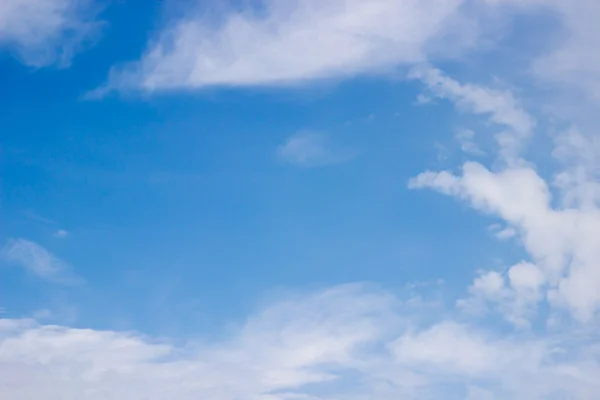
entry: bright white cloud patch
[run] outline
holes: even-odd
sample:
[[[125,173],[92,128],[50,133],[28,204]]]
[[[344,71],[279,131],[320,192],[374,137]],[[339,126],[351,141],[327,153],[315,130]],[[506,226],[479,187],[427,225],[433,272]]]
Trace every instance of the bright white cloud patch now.
[[[420,399],[424,398],[465,399],[468,393],[494,393],[492,399],[541,399],[565,396],[575,399],[590,399],[600,389],[596,374],[600,373],[597,348],[586,347],[573,337],[561,335],[543,338],[514,334],[501,338],[458,322],[422,323],[418,316],[433,311],[413,307],[387,292],[358,285],[336,287],[276,303],[253,315],[228,338],[215,343],[179,347],[133,333],[94,330],[42,325],[30,320],[0,320],[0,397],[15,400],[59,399],[108,400],[125,398],[134,400],[197,399],[219,400],[250,399],[272,400],[295,399]]]
[[[577,208],[552,206],[550,191],[544,180],[530,167],[515,167],[494,173],[476,162],[464,164],[462,174],[454,175],[447,172],[427,172],[420,175],[410,184],[414,187],[430,187],[463,199],[480,211],[498,216],[517,229],[519,237],[535,263],[543,272],[548,284],[547,295],[554,304],[561,305],[573,311],[580,320],[589,321],[600,309],[600,294],[597,289],[600,285],[600,248],[597,243],[600,236],[600,210],[594,206]]]
[[[33,242],[23,239],[17,239],[8,241],[1,253],[4,260],[10,263],[21,267],[34,275],[47,280],[58,283],[76,283],[80,279],[70,273],[68,264],[48,251],[43,247]]]
[[[541,81],[557,83],[584,91],[597,99],[600,95],[600,59],[594,47],[600,36],[596,21],[600,15],[600,7],[596,0],[374,0],[370,1],[354,0],[264,0],[243,3],[244,8],[218,12],[206,12],[206,4],[192,0],[184,17],[172,21],[153,39],[139,61],[112,69],[106,86],[92,93],[97,96],[114,89],[141,89],[146,91],[201,88],[209,86],[258,86],[288,85],[326,78],[340,78],[385,72],[402,65],[409,66],[448,57],[457,57],[498,40],[502,35],[497,26],[510,26],[512,16],[525,13],[542,17],[530,24],[548,24],[547,15],[553,15],[556,35],[544,44],[548,50],[538,53],[530,59],[530,73]]]
[[[185,17],[166,28],[138,62],[112,72],[109,86],[119,88],[137,87],[147,90],[194,88],[217,85],[235,86],[288,84],[317,79],[378,72],[400,64],[420,62],[426,57],[429,45],[436,39],[443,39],[444,31],[464,0],[299,0],[267,0],[261,3],[260,10],[247,9],[242,12],[232,12],[215,22],[207,15],[191,10]],[[463,44],[460,35],[454,34],[453,49],[459,49]]]
[[[15,52],[25,64],[38,67],[58,62],[63,64],[68,63],[79,46],[93,34],[97,27],[93,20],[92,3],[88,0],[1,0],[0,5],[0,47],[5,47]]]

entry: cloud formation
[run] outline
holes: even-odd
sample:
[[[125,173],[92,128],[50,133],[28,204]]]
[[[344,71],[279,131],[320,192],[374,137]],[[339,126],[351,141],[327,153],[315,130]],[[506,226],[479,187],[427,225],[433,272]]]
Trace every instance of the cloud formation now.
[[[539,303],[547,302],[555,312],[566,311],[582,322],[589,323],[595,320],[600,309],[600,295],[596,289],[600,284],[600,254],[596,238],[600,237],[600,206],[599,162],[591,154],[598,145],[597,134],[582,134],[577,128],[573,127],[556,136],[554,156],[560,166],[550,182],[539,174],[533,163],[523,158],[522,153],[533,131],[535,121],[518,103],[510,93],[499,93],[483,87],[461,84],[435,70],[417,75],[435,95],[450,100],[470,113],[487,116],[489,122],[503,129],[501,136],[497,137],[499,158],[506,162],[488,167],[478,162],[467,161],[459,174],[448,171],[426,171],[408,182],[410,188],[430,188],[464,201],[480,212],[500,218],[523,246],[530,258],[513,266],[502,276],[495,272],[479,277],[471,287],[475,302],[496,302],[504,312],[506,318],[517,324],[525,324]]]
[[[465,399],[542,399],[562,395],[577,399],[588,399],[594,396],[600,385],[595,377],[600,373],[597,347],[583,347],[579,338],[558,335],[542,337],[514,333],[501,337],[452,320],[428,323],[421,316],[431,317],[431,308],[423,308],[383,290],[362,285],[345,285],[281,300],[252,315],[228,338],[218,342],[181,346],[133,333],[95,330],[43,325],[31,320],[0,320],[0,397],[14,400],[55,399],[115,400],[124,398],[144,400],[185,399],[232,400],[241,398],[268,400],[299,399],[419,399],[426,398]]]
[[[112,71],[109,84],[111,88],[138,88],[149,90],[199,88],[209,86],[263,86],[293,84],[315,79],[347,77],[359,74],[380,72],[401,64],[411,64],[425,60],[431,42],[443,38],[444,31],[464,0],[332,0],[325,2],[318,0],[283,1],[265,0],[257,9],[247,8],[242,11],[231,11],[216,21],[213,13],[203,13],[192,8],[184,17],[168,26],[149,47],[140,61]],[[457,49],[463,46],[461,35],[454,35],[453,47]]]
[[[32,274],[40,278],[56,283],[71,284],[80,282],[80,279],[71,272],[68,264],[41,246],[33,242],[23,239],[10,239],[0,253],[5,261],[23,268]]]
[[[530,58],[530,75],[546,83],[550,82],[579,90],[598,98],[600,94],[600,57],[596,56],[593,45],[600,36],[596,21],[600,15],[600,7],[595,0],[475,0],[375,0],[367,2],[356,0],[333,0],[325,2],[314,0],[263,0],[240,8],[212,13],[193,0],[184,16],[169,22],[158,35],[149,42],[140,60],[112,68],[106,86],[93,93],[99,95],[111,90],[137,90],[152,91],[182,89],[195,89],[213,86],[271,86],[291,85],[327,78],[337,79],[364,75],[386,73],[400,66],[410,66],[446,58],[456,58],[496,42],[504,35],[491,27],[510,26],[511,17],[518,14],[539,15],[543,20],[550,12],[554,17],[558,35],[547,51]]]
[[[411,186],[417,188],[428,187],[465,200],[477,210],[499,217],[516,230],[520,239],[537,267],[543,272],[545,279],[544,292],[551,304],[566,307],[582,321],[590,321],[600,309],[600,295],[597,290],[600,284],[600,254],[596,239],[600,236],[600,210],[595,206],[573,208],[571,207],[554,206],[548,185],[532,167],[524,166],[493,172],[478,163],[468,162],[463,166],[461,175],[455,175],[447,171],[437,172],[426,172],[420,175],[411,182]],[[581,187],[580,183],[570,190],[578,191]]]
[[[69,63],[74,54],[82,44],[96,33],[98,26],[93,20],[95,13],[93,2],[87,0],[3,0],[0,4],[0,48],[4,47],[15,53],[23,63],[36,67],[41,67],[56,63],[64,65]]]
[[[447,76],[440,70],[429,66],[414,68],[409,77],[422,81],[428,89],[430,96],[451,101],[460,111],[487,117],[491,123],[495,124],[504,129],[496,135],[496,139],[501,148],[501,153],[504,158],[512,160],[519,152],[521,147],[533,132],[536,123],[534,118],[522,108],[510,91],[501,91],[474,84],[463,84]],[[474,142],[468,142],[468,149],[473,150]]]
[[[453,101],[461,111],[484,117],[496,130],[499,164],[466,161],[458,170],[426,171],[409,181],[410,188],[431,189],[465,202],[475,210],[502,221],[499,238],[511,237],[527,251],[523,259],[511,261],[505,269],[480,271],[453,309],[433,309],[379,289],[358,285],[335,287],[276,303],[252,315],[227,337],[215,342],[200,341],[179,345],[141,334],[44,325],[35,320],[0,319],[0,398],[21,400],[54,399],[191,399],[343,399],[546,399],[567,398],[588,400],[600,392],[600,350],[597,332],[600,309],[600,256],[598,242],[600,231],[599,143],[596,133],[586,134],[574,126],[556,137],[554,155],[560,169],[546,178],[522,153],[538,123],[512,93],[455,80],[434,67],[415,68],[412,77],[424,83],[428,96]],[[329,2],[303,1],[298,9],[293,2],[268,2],[265,10],[231,14],[216,24],[193,14],[164,31],[139,63],[114,72],[112,84],[137,86],[147,90],[202,87],[214,85],[270,85],[376,72],[394,65],[425,62],[428,47],[460,7],[461,1],[335,0]],[[486,4],[507,4],[513,7],[543,7],[560,12],[567,40],[533,63],[533,72],[543,79],[595,95],[600,67],[589,47],[596,34],[597,2],[548,0],[484,0]],[[35,243],[20,239],[10,242],[2,253],[6,259],[47,280],[62,279],[67,264]],[[292,137],[277,152],[281,159],[303,167],[317,165],[331,156],[322,136],[305,134]],[[463,137],[471,150],[483,132]],[[480,316],[495,318],[489,326],[476,319]],[[508,327],[495,319],[499,316],[509,322]]]

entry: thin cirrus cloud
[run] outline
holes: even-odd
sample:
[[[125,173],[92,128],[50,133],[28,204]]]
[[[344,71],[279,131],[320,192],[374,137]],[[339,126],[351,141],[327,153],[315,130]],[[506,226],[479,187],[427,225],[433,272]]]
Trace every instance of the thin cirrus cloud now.
[[[320,167],[343,163],[352,160],[356,155],[352,150],[336,145],[328,135],[321,133],[307,131],[298,133],[287,138],[285,142],[278,147],[276,154],[278,159],[282,162],[299,167],[307,168]]]
[[[98,32],[99,24],[94,19],[98,11],[97,6],[91,0],[1,0],[0,5],[0,47],[15,53],[20,60],[25,64],[36,67],[40,67],[53,64],[68,65],[75,53],[82,47],[85,42],[93,39]]]
[[[359,284],[334,287],[278,301],[251,315],[227,339],[180,347],[167,341],[132,333],[42,325],[32,320],[0,319],[0,396],[11,400],[83,398],[87,400],[133,399],[158,400],[175,398],[183,400],[200,398],[213,400],[256,399],[282,400],[303,398],[317,400],[336,399],[420,399],[424,398],[465,399],[539,399],[565,395],[570,398],[585,399],[593,398],[600,386],[596,378],[599,371],[597,347],[586,347],[579,337],[557,333],[551,337],[539,337],[526,333],[500,336],[448,318],[427,323],[435,313],[444,314],[441,310],[411,298],[400,298],[384,290]]]
[[[66,284],[74,284],[81,283],[81,278],[72,273],[68,264],[38,244],[24,239],[10,239],[1,252],[2,258],[9,263],[21,267],[33,275],[45,280],[55,283]]]

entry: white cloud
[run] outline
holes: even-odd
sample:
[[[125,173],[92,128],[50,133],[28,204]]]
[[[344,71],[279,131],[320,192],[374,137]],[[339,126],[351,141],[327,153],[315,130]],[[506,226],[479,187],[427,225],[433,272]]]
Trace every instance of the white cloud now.
[[[522,261],[509,268],[507,273],[503,274],[497,271],[480,272],[480,274],[469,287],[468,291],[470,295],[468,298],[457,300],[457,306],[467,312],[476,314],[485,313],[489,306],[500,312],[506,320],[518,327],[522,328],[529,327],[532,319],[536,316],[537,307],[544,299],[544,293],[545,277],[542,271],[536,266],[530,263]]]
[[[490,122],[508,129],[506,136],[510,141],[499,141],[500,156],[506,156],[507,144],[511,146],[511,163],[500,168],[488,168],[478,163],[468,162],[463,165],[461,174],[446,171],[422,173],[408,184],[411,188],[428,187],[466,201],[479,211],[501,218],[506,226],[498,235],[507,232],[522,244],[530,257],[530,262],[517,263],[504,274],[489,272],[476,279],[470,289],[472,298],[463,300],[462,305],[481,304],[481,300],[494,303],[513,322],[527,322],[534,314],[533,306],[546,299],[554,312],[565,309],[582,322],[594,323],[600,309],[600,295],[595,288],[600,287],[600,254],[595,238],[600,237],[600,166],[597,156],[600,144],[593,122],[590,134],[585,134],[575,127],[568,129],[556,137],[554,156],[560,165],[551,180],[541,177],[532,164],[520,158],[523,147],[534,128],[534,120],[519,104],[512,94],[459,83],[430,67],[416,76],[426,83],[433,95],[451,100],[460,108],[474,114],[488,114]],[[597,1],[579,0],[567,2],[556,0],[488,0],[488,4],[499,4],[536,11],[544,8],[555,12],[564,29],[556,47],[533,61],[533,72],[544,81],[564,84],[563,88],[582,90],[598,99],[600,91],[600,60],[590,48],[600,35],[600,29],[595,22],[600,12],[600,5]],[[595,102],[577,103],[577,112],[561,112],[560,118],[582,116],[587,125],[597,119],[581,110],[598,107]],[[498,283],[491,292],[483,283],[491,281]],[[544,97],[541,108],[555,100]]]
[[[488,117],[491,122],[504,128],[503,132],[496,134],[496,139],[501,147],[502,156],[509,161],[513,160],[520,150],[524,143],[532,134],[536,123],[534,118],[522,108],[519,103],[509,91],[501,91],[478,85],[461,83],[447,76],[441,70],[426,66],[416,68],[410,73],[411,78],[420,80],[426,85],[431,96],[452,101],[460,111]],[[478,150],[471,142],[467,142],[467,150]]]
[[[310,132],[301,132],[288,138],[277,150],[277,157],[282,161],[300,167],[316,167],[340,163],[351,159],[355,156],[352,151],[338,147],[331,141],[330,137],[322,133]]]
[[[6,47],[15,52],[24,63],[30,65],[38,67],[56,63],[65,64],[69,62],[74,53],[83,42],[91,38],[99,26],[91,20],[94,16],[92,1],[87,0],[3,0],[0,4],[0,47]]]
[[[41,246],[33,242],[23,239],[15,239],[9,240],[1,252],[3,259],[11,263],[19,266],[31,273],[41,278],[52,282],[69,284],[78,282],[81,280],[70,272],[68,264],[45,249]]]
[[[485,376],[506,369],[508,365],[515,363],[520,359],[539,356],[530,352],[519,354],[517,350],[523,350],[522,345],[516,345],[510,341],[504,341],[487,337],[486,335],[464,325],[453,322],[441,322],[430,328],[415,333],[411,332],[406,333],[392,345],[397,360],[402,364],[422,366],[426,369],[433,368],[439,373],[464,377]],[[529,349],[541,354],[541,349]],[[540,360],[531,360],[537,362]]]
[[[55,399],[107,400],[127,398],[134,400],[192,399],[225,400],[242,398],[268,400],[297,399],[416,399],[427,398],[464,399],[467,393],[487,393],[493,398],[542,399],[560,395],[582,400],[592,398],[599,388],[597,350],[567,335],[539,337],[514,333],[500,338],[462,323],[447,321],[425,324],[418,318],[431,309],[412,308],[390,293],[361,285],[351,285],[332,288],[280,301],[251,316],[227,338],[217,342],[196,341],[182,346],[133,333],[42,325],[32,320],[0,320],[0,397],[14,400]]]
[[[508,273],[508,276],[512,287],[519,291],[538,291],[543,284],[544,284],[545,278],[542,272],[533,264],[525,262],[521,262],[511,267]]]
[[[387,73],[399,66],[408,66],[450,58],[463,60],[462,56],[492,49],[511,31],[512,17],[525,13],[534,17],[531,26],[548,24],[548,10],[556,17],[554,35],[536,49],[547,47],[547,51],[528,52],[524,56],[530,66],[528,73],[545,83],[556,83],[583,91],[598,99],[600,95],[600,59],[594,46],[600,37],[600,30],[595,22],[600,15],[600,7],[596,0],[371,0],[331,0],[326,2],[315,0],[262,0],[246,3],[236,9],[207,12],[198,0],[192,0],[184,17],[169,22],[157,36],[150,41],[140,60],[111,69],[106,86],[92,93],[100,95],[115,89],[139,89],[147,91],[202,88],[209,86],[260,86],[289,85],[326,78],[344,78],[362,75]]]
[[[449,171],[425,172],[408,182],[410,188],[431,188],[463,200],[479,211],[501,218],[509,231],[521,242],[531,258],[531,263],[516,265],[509,271],[510,285],[498,300],[506,315],[512,322],[524,324],[534,305],[546,297],[553,306],[571,311],[581,321],[592,321],[600,308],[600,293],[595,288],[600,287],[600,248],[595,244],[600,236],[600,187],[597,182],[600,165],[593,154],[598,142],[596,135],[583,135],[576,129],[570,129],[557,137],[554,155],[561,163],[561,168],[555,175],[553,188],[537,172],[532,164],[521,158],[521,151],[534,126],[534,120],[518,103],[511,93],[498,92],[482,87],[462,84],[433,69],[429,68],[416,74],[435,95],[451,100],[468,113],[488,115],[490,122],[507,129],[502,137],[511,140],[498,140],[500,156],[509,162],[494,170],[475,162],[465,162],[459,175]],[[525,288],[522,282],[543,281],[544,286]],[[553,193],[557,194],[560,202],[555,201]]]
[[[344,77],[381,72],[398,65],[423,61],[433,41],[442,40],[449,22],[458,12],[463,0],[332,0],[325,2],[318,0],[283,1],[267,0],[261,3],[260,10],[231,11],[217,22],[192,8],[183,19],[175,22],[161,33],[157,41],[153,42],[139,62],[112,71],[109,86],[120,88],[136,87],[151,91],[162,89],[197,88],[216,85],[239,86],[291,84],[315,79]],[[453,49],[459,49],[470,42],[461,34],[454,34]]]
[[[600,233],[600,211],[596,207],[580,208],[565,208],[552,206],[550,191],[546,183],[531,167],[514,167],[495,173],[476,163],[465,163],[461,176],[456,176],[444,171],[439,173],[426,172],[420,175],[411,182],[411,187],[430,187],[466,200],[478,210],[498,216],[517,229],[520,239],[537,266],[541,268],[549,284],[549,295],[555,303],[564,305],[575,313],[581,320],[590,320],[600,308],[600,294],[595,288],[600,287],[600,250],[596,243]]]

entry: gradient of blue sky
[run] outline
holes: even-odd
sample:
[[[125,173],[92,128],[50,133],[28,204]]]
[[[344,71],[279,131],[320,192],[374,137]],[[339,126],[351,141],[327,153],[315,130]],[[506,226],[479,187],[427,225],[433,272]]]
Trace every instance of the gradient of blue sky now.
[[[12,400],[49,399],[360,399],[364,398],[537,399],[590,399],[599,389],[600,364],[598,312],[600,305],[600,196],[596,107],[600,90],[600,58],[590,53],[590,45],[600,34],[593,21],[600,9],[593,1],[526,0],[372,0],[229,2],[218,7],[202,2],[10,0],[0,7],[0,144],[1,148],[0,397]]]

